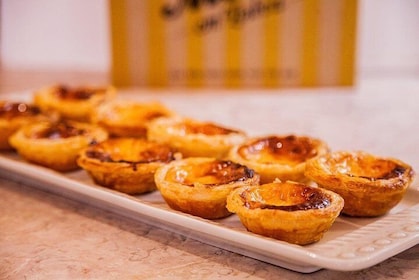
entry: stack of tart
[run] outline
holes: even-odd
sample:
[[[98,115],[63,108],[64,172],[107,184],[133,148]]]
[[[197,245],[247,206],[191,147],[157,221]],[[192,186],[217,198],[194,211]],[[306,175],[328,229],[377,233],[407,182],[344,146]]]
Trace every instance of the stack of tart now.
[[[393,158],[385,158],[359,151],[332,151],[323,140],[309,136],[276,134],[248,137],[246,132],[219,124],[181,116],[159,102],[140,102],[116,99],[116,89],[112,87],[70,87],[59,85],[41,89],[34,93],[34,104],[0,102],[0,149],[15,149],[22,158],[30,162],[63,172],[81,169],[87,173],[95,184],[123,193],[134,195],[158,191],[170,209],[206,219],[222,219],[235,213],[247,231],[295,244],[304,245],[319,241],[341,214],[357,217],[372,217],[386,214],[401,201],[415,174],[410,165]]]
[[[76,161],[80,151],[90,145],[106,140],[110,134],[103,128],[90,122],[90,112],[100,104],[115,97],[117,91],[112,87],[98,87],[88,86],[70,87],[63,84],[46,87],[34,92],[32,103],[28,103],[27,108],[36,108],[37,115],[31,114],[14,114],[7,123],[9,128],[13,127],[13,124],[18,122],[22,125],[7,137],[6,141],[21,157],[30,162],[56,170],[65,172],[80,169]],[[20,103],[16,109],[20,111],[24,104]]]

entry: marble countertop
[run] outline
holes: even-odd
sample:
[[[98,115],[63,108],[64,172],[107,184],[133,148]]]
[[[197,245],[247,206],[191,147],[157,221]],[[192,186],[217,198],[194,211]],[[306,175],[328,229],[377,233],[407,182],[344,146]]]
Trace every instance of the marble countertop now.
[[[359,271],[343,272],[324,269],[310,274],[302,274],[205,244],[185,236],[156,227],[134,221],[117,214],[0,177],[0,279],[262,279],[388,279],[419,279],[419,244],[372,267]],[[191,117],[213,121],[245,130],[251,135],[296,133],[318,137],[328,142],[333,150],[363,150],[380,155],[396,157],[412,165],[415,170],[419,170],[419,152],[416,147],[419,142],[419,79],[365,79],[353,88],[338,88],[263,90],[252,89],[239,91],[211,90],[162,90],[128,89],[121,90],[122,95],[142,100],[158,100],[180,113]],[[12,91],[28,90],[54,81],[45,78],[25,83],[9,82],[0,87],[0,98],[4,98]],[[419,188],[417,178],[412,187]],[[74,75],[68,82],[77,80]]]

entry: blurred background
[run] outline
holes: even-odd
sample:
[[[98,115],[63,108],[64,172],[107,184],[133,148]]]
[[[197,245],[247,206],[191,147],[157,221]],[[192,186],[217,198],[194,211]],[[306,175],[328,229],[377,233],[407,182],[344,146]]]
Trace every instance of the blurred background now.
[[[109,2],[104,0],[18,0],[0,0],[0,65],[3,70],[44,71],[55,71],[66,70],[105,73],[109,71],[111,60]],[[363,77],[398,75],[419,76],[419,18],[417,14],[419,10],[419,1],[415,0],[360,0],[358,6],[358,29],[356,66],[358,78]]]

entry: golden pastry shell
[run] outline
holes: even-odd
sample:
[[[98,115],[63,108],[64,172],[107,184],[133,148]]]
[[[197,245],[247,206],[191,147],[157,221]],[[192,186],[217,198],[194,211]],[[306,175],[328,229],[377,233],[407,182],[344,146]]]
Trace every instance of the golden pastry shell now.
[[[209,219],[215,219],[227,217],[232,214],[226,209],[226,199],[228,194],[234,189],[243,186],[254,185],[259,183],[259,175],[246,167],[234,163],[213,158],[203,157],[192,157],[172,162],[158,169],[155,174],[155,180],[157,187],[167,204],[173,209],[204,218]],[[240,179],[234,179],[231,181],[214,184],[201,183],[198,181],[206,180],[207,173],[199,175],[203,168],[204,170],[206,164],[222,164],[231,164],[233,168],[240,169],[239,176],[245,176]],[[197,177],[192,185],[186,184],[181,180],[171,178],[170,176],[174,174],[178,177],[183,177],[193,179],[196,175]],[[223,170],[216,172],[215,182],[219,175],[222,181],[225,176],[221,174]],[[198,175],[192,174],[188,172],[195,173],[197,171]]]
[[[314,157],[328,153],[329,149],[328,145],[323,141],[319,139],[307,136],[285,135],[268,135],[251,138],[239,145],[234,146],[229,152],[228,158],[233,161],[243,164],[253,169],[261,175],[261,183],[270,183],[278,179],[282,181],[287,181],[287,180],[307,183],[307,179],[304,175],[306,161]],[[290,146],[285,148],[290,151],[295,145],[295,148],[300,149],[300,145],[303,146],[303,150],[308,150],[309,155],[303,158],[297,163],[288,164],[286,161],[281,160],[261,161],[251,158],[247,158],[240,153],[241,149],[249,149],[257,143],[261,143],[265,141],[285,141],[292,138]],[[294,154],[285,152],[281,157],[285,158],[294,156]],[[295,155],[300,156],[297,151]]]
[[[177,155],[172,149],[165,145],[148,141],[144,139],[136,138],[112,138],[87,148],[82,151],[77,161],[79,166],[86,170],[96,184],[112,189],[129,194],[140,194],[156,190],[156,186],[154,180],[154,174],[157,169],[163,165],[175,159]]]
[[[43,121],[27,125],[22,127],[10,137],[10,144],[17,150],[18,154],[28,161],[59,171],[69,171],[79,169],[76,160],[80,151],[91,144],[108,139],[108,133],[103,129],[95,125],[71,121],[66,122],[65,126],[69,126],[82,132],[78,135],[67,137],[61,137],[54,139],[46,137],[35,137],[40,134],[58,124],[47,121]]]
[[[174,115],[175,113],[159,102],[143,102],[128,100],[112,100],[102,104],[95,109],[92,113],[92,122],[98,124],[108,130],[111,136],[118,137],[131,137],[146,138],[147,134],[147,127],[148,123],[155,119]]]
[[[241,131],[224,127],[214,123],[201,121],[188,118],[177,117],[157,119],[149,124],[148,129],[147,138],[151,140],[167,143],[181,152],[184,157],[207,157],[224,158],[232,147],[241,143],[246,139],[246,134]],[[192,127],[195,132],[190,132],[188,127]]]
[[[230,193],[227,199],[227,207],[229,211],[237,214],[245,228],[251,232],[295,244],[305,245],[319,241],[330,228],[339,214],[343,207],[344,203],[343,199],[336,193],[323,189],[309,186],[304,184],[289,181],[285,182],[275,181],[276,182],[255,186],[237,188]],[[327,206],[310,208],[306,209],[303,203],[308,195],[303,193],[314,194],[322,199],[326,197],[329,202]],[[264,205],[274,205],[274,207],[250,207],[252,203]],[[291,207],[291,210],[283,210],[275,207],[282,205],[286,207]],[[311,198],[306,202],[310,203]],[[293,211],[292,207],[297,207]]]
[[[397,159],[380,157],[361,151],[347,152],[349,151],[337,151],[311,160],[307,162],[305,174],[309,178],[316,182],[319,186],[333,191],[341,195],[345,201],[345,206],[342,213],[352,216],[364,217],[384,215],[399,203],[405,194],[406,190],[413,180],[415,174],[411,166]]]
[[[45,87],[40,89],[34,93],[34,103],[41,108],[42,111],[49,114],[52,112],[58,113],[61,118],[71,120],[87,122],[90,122],[91,113],[100,103],[113,99],[116,95],[116,89],[112,86],[84,86],[72,87],[61,85],[55,85],[53,86]],[[60,90],[71,92],[84,92],[89,93],[89,97],[77,98],[77,95],[71,98],[64,98],[59,95]]]

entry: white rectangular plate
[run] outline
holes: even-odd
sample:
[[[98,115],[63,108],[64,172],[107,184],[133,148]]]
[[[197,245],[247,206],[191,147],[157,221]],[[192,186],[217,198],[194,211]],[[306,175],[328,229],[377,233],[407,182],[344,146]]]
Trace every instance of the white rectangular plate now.
[[[377,218],[359,218],[339,217],[335,222],[332,227],[318,243],[306,246],[299,246],[253,234],[246,231],[235,214],[225,219],[212,221],[203,219],[172,210],[166,204],[158,191],[143,195],[131,196],[95,185],[84,170],[67,173],[61,173],[22,161],[15,153],[5,153],[0,156],[0,176],[20,182],[68,197],[94,206],[103,208],[134,219],[191,237],[205,243],[299,272],[308,273],[324,268],[333,270],[352,271],[367,268],[377,264],[419,243],[419,186],[410,186],[403,200],[387,215]]]

